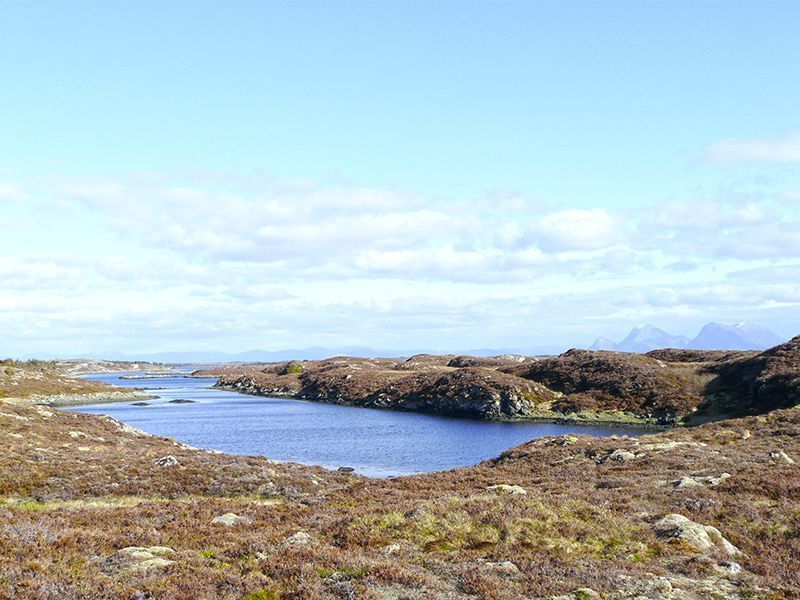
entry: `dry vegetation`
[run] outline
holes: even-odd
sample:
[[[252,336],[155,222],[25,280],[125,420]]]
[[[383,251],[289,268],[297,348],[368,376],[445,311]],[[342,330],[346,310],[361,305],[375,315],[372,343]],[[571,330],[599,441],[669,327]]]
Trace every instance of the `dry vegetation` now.
[[[32,360],[28,361],[16,361],[7,359],[0,361],[0,398],[48,397],[57,394],[75,394],[92,393],[110,390],[111,386],[98,382],[73,378],[62,373],[53,362]]]
[[[443,473],[379,480],[304,466],[209,452],[148,435],[110,419],[0,399],[0,598],[47,599],[263,599],[368,598],[372,599],[661,598],[795,598],[800,596],[800,408],[788,408],[635,438],[574,435],[534,440],[477,466]],[[739,390],[741,401],[735,410],[756,412],[797,403],[799,337],[768,352],[703,356],[665,352],[641,358],[627,385],[609,380],[604,362],[629,359],[604,353],[571,353],[572,371],[597,375],[569,376],[566,359],[523,363],[503,359],[500,364],[452,364],[454,357],[415,357],[411,362],[343,359],[253,367],[268,381],[294,382],[296,395],[315,382],[329,393],[373,395],[392,386],[393,398],[419,398],[418,389],[430,390],[430,398],[446,397],[452,388],[470,390],[480,381],[484,391],[455,401],[466,403],[525,384],[538,395],[553,394],[555,403],[583,394],[599,403],[634,396],[654,405],[666,398],[647,391],[662,384],[659,368],[670,374],[670,393],[695,393],[695,377],[704,377],[700,402],[707,402],[713,384],[715,408]]]
[[[636,438],[559,437],[533,441],[479,466],[445,473],[384,480],[373,480],[311,467],[206,452],[142,434],[111,419],[0,402],[0,598],[534,598],[588,588],[610,597],[665,597],[667,587],[676,598],[796,597],[800,590],[800,466],[790,461],[800,459],[800,409],[794,409]],[[732,557],[720,547],[699,551],[684,541],[658,537],[655,522],[670,512],[716,528],[743,553]],[[211,523],[214,518],[230,512],[244,519],[231,526]]]
[[[102,382],[79,378],[74,375],[92,372],[113,372],[123,370],[135,370],[143,368],[146,364],[102,361],[79,361],[75,360],[53,361],[41,361],[37,360],[19,361],[6,359],[0,361],[0,397],[30,404],[48,404],[54,406],[65,406],[104,402],[138,400],[148,398],[147,394],[138,390],[130,389],[122,389]]]
[[[796,372],[800,359],[800,336],[764,353],[675,350],[658,350],[645,355],[602,351],[571,350],[559,356],[539,360],[516,357],[483,358],[456,356],[417,355],[406,360],[349,358],[231,367],[204,372],[219,377],[219,386],[255,395],[284,395],[326,402],[460,415],[486,419],[528,419],[585,420],[667,425],[760,413],[797,404],[800,399],[800,380]]]

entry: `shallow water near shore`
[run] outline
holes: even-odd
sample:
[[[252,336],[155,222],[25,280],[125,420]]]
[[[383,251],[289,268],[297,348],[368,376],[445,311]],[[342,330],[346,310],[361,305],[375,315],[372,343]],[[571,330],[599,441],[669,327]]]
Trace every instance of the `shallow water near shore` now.
[[[397,476],[469,466],[498,455],[509,448],[538,437],[576,433],[602,436],[617,435],[641,435],[643,429],[540,423],[503,423],[334,405],[290,399],[257,397],[212,388],[214,378],[163,377],[152,379],[120,379],[123,373],[86,376],[119,386],[144,389],[156,396],[143,406],[121,403],[91,405],[69,409],[86,413],[106,414],[152,434],[168,437],[193,446],[236,454],[263,455],[275,460],[314,464],[329,468],[347,466],[364,475],[378,477]]]

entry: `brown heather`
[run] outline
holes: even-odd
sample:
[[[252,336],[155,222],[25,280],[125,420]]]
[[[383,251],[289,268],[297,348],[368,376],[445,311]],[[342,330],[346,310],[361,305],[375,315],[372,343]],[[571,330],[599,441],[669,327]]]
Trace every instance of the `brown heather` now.
[[[46,397],[58,394],[78,394],[93,393],[113,390],[113,387],[99,382],[69,377],[53,362],[47,361],[17,361],[9,359],[0,360],[0,398],[9,398]]]
[[[477,466],[442,473],[378,480],[256,457],[229,456],[190,448],[170,440],[144,435],[111,419],[0,400],[0,598],[45,599],[164,599],[465,598],[512,599],[564,594],[576,599],[598,593],[605,598],[795,598],[800,596],[800,408],[787,408],[634,438],[574,435],[531,441]],[[731,399],[735,386],[742,385],[742,412],[764,410],[762,403],[789,405],[799,372],[795,340],[769,353],[726,356],[643,357],[634,384],[619,381],[616,388],[599,375],[578,393],[603,404],[610,389],[621,398],[640,397],[650,406],[667,401],[648,393],[651,360],[680,375],[671,389],[697,390],[693,377],[702,377],[701,402],[709,402],[706,387],[716,380],[715,398]],[[399,399],[408,392],[404,377],[420,378],[434,398],[462,385],[458,379],[481,380],[494,391],[519,380],[553,392],[567,380],[553,364],[545,365],[549,384],[495,370],[497,365],[447,366],[453,357],[425,357],[407,370],[383,361],[322,360],[336,375],[337,390],[349,390],[360,371],[366,396],[394,381]],[[699,551],[684,541],[656,536],[655,523],[672,512],[716,529],[743,553],[732,557],[721,550]],[[130,547],[170,547],[169,561],[150,569],[132,569],[118,550]],[[304,385],[320,363],[302,363],[302,375],[285,365],[250,367],[271,379],[284,377]],[[211,523],[214,517],[231,512],[247,520],[231,527]],[[291,543],[296,532],[308,533],[307,543]],[[157,459],[174,456],[176,465],[157,466]],[[590,372],[581,357],[575,368]]]
[[[644,355],[605,351],[571,350],[559,356],[541,359],[485,358],[454,356],[417,355],[406,360],[339,357],[325,360],[226,367],[200,373],[220,377],[218,386],[256,395],[283,395],[331,403],[448,414],[495,420],[546,419],[573,421],[603,421],[665,425],[694,423],[794,406],[800,399],[800,378],[796,372],[800,361],[800,336],[766,352],[659,350]]]

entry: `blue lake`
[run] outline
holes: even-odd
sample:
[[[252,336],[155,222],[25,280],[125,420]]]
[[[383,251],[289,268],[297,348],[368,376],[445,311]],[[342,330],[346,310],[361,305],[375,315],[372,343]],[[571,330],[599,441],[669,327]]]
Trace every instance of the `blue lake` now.
[[[409,413],[340,406],[289,399],[256,397],[211,388],[216,379],[175,377],[154,379],[121,379],[119,373],[87,376],[116,386],[146,389],[159,398],[147,401],[148,406],[132,406],[129,402],[84,406],[73,409],[81,412],[106,414],[150,433],[175,439],[193,446],[236,454],[263,455],[270,459],[320,465],[331,469],[349,465],[361,474],[380,477],[444,470],[471,465],[495,456],[512,447],[538,437],[576,433],[604,436],[615,434],[640,435],[642,430],[571,425],[528,423],[501,423]],[[191,400],[195,403],[177,404],[168,402],[177,399]]]

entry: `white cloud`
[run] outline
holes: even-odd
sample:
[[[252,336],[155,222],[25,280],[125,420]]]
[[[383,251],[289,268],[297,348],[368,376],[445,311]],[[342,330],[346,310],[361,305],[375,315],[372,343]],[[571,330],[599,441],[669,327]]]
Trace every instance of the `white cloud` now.
[[[639,238],[633,245],[641,251],[648,250],[672,257],[679,265],[702,260],[732,260],[749,261],[767,258],[772,259],[786,259],[800,257],[800,223],[777,195],[777,200],[743,198],[721,199],[700,199],[680,202],[670,201],[641,215],[638,222]]]
[[[704,153],[706,160],[714,164],[725,165],[740,163],[800,163],[800,131],[793,131],[783,135],[771,138],[739,139],[727,139],[713,143],[706,148]]]
[[[572,343],[609,333],[608,323],[708,315],[723,321],[755,317],[750,313],[780,315],[788,324],[791,301],[800,291],[788,283],[800,257],[800,229],[784,198],[769,202],[752,196],[664,203],[626,211],[598,208],[551,209],[507,191],[466,201],[446,201],[412,193],[270,180],[226,186],[224,182],[172,181],[166,176],[142,181],[74,181],[38,194],[18,188],[27,201],[0,211],[0,219],[13,219],[16,238],[0,238],[0,327],[7,342],[26,349],[75,347],[79,343],[103,344],[101,349],[160,350],[203,346],[231,350],[347,344],[388,345],[401,348],[533,345],[569,339]],[[675,333],[691,333],[676,325]],[[758,275],[740,275],[748,268]]]
[[[543,250],[551,252],[574,250],[590,250],[607,247],[616,243],[621,239],[621,232],[619,228],[617,219],[601,207],[589,210],[575,209],[565,210],[549,214],[537,220],[532,227],[532,241]]]

